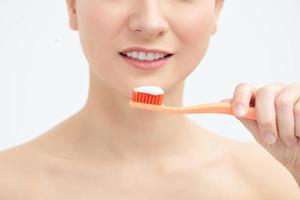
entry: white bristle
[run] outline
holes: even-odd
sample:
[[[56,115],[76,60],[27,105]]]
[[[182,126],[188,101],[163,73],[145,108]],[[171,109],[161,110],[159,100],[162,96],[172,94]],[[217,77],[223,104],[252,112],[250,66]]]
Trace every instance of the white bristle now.
[[[164,93],[163,89],[157,86],[143,86],[135,88],[134,87],[134,91],[137,92],[145,93],[153,95],[163,95]]]

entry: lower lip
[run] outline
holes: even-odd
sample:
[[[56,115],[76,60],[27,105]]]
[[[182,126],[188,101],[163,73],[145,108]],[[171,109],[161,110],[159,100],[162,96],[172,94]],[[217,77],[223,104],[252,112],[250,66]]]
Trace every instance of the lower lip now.
[[[137,68],[142,69],[154,69],[162,67],[172,56],[173,55],[160,59],[151,61],[147,60],[139,60],[131,58],[130,58],[126,56],[121,55],[126,62],[131,65]]]

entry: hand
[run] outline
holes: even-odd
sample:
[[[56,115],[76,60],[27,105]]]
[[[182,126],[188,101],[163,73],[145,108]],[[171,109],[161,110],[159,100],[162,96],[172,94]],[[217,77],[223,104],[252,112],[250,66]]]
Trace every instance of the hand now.
[[[252,134],[257,142],[265,148],[271,155],[285,166],[292,174],[296,179],[300,187],[300,105],[300,84],[292,83],[294,84],[287,85],[283,83],[276,82],[276,83],[267,85],[258,89],[252,85],[244,83],[239,84],[235,89],[233,96],[233,99],[225,99],[220,102],[231,102],[235,116]],[[250,120],[242,117],[249,107],[250,106],[255,107],[256,120]],[[245,112],[241,109],[244,108]],[[241,115],[237,114],[240,112]]]

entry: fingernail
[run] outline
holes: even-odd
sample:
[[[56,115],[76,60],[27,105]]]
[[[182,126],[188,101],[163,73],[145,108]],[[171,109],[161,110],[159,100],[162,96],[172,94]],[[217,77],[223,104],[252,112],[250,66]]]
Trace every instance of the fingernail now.
[[[243,105],[242,104],[238,104],[236,107],[235,111],[236,115],[240,117],[245,115],[246,113],[246,111]]]
[[[276,139],[273,133],[265,133],[264,135],[264,139],[266,143],[270,144],[274,144],[276,140]]]

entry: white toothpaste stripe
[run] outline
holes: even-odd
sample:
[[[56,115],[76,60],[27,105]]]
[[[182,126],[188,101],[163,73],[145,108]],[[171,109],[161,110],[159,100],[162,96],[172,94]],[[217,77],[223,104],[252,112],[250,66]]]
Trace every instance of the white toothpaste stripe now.
[[[146,94],[157,95],[163,95],[164,93],[163,89],[157,86],[152,86],[148,85],[150,86],[143,86],[135,88],[134,89],[135,92],[148,93]]]

